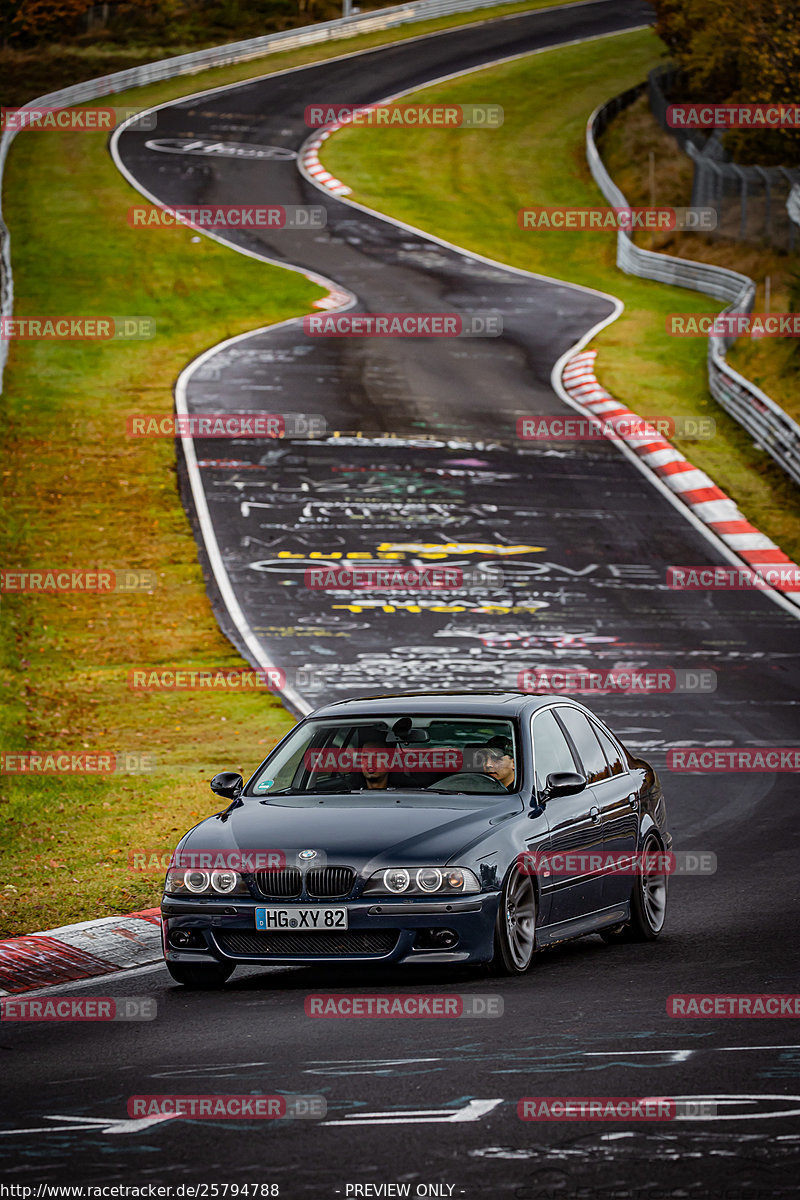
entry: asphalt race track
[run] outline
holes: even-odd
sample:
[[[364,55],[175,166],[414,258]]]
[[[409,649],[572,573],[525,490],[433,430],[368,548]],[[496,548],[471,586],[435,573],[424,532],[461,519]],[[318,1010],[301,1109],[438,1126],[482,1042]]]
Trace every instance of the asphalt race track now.
[[[582,456],[520,455],[515,420],[531,412],[562,413],[565,407],[549,385],[553,365],[584,333],[616,312],[612,298],[480,261],[344,204],[300,175],[296,161],[168,152],[165,145],[247,143],[297,152],[312,132],[304,122],[305,107],[316,102],[366,103],[459,70],[548,45],[643,24],[651,11],[641,3],[599,4],[500,21],[294,72],[158,109],[155,131],[124,130],[115,147],[119,164],[140,189],[163,203],[260,203],[325,205],[328,223],[323,231],[220,232],[221,239],[257,254],[315,271],[352,296],[355,311],[496,313],[503,317],[502,338],[312,338],[297,321],[241,339],[205,355],[186,372],[180,388],[188,412],[259,411],[323,415],[329,430],[374,438],[351,450],[340,437],[287,443],[201,440],[187,450],[193,487],[203,494],[186,497],[190,511],[206,506],[225,574],[262,655],[287,673],[286,701],[300,711],[339,694],[369,694],[396,683],[398,652],[404,659],[410,648],[429,665],[417,673],[421,684],[437,683],[443,648],[455,652],[474,687],[496,685],[498,663],[464,627],[519,632],[523,621],[546,604],[522,565],[506,585],[487,591],[484,577],[457,596],[438,592],[421,603],[396,593],[388,614],[383,593],[360,591],[358,621],[349,610],[353,595],[314,592],[303,586],[304,557],[321,553],[396,554],[407,563],[423,557],[392,545],[487,544],[486,553],[450,554],[439,565],[495,573],[507,545],[542,546],[541,557],[566,562],[582,549],[564,546],[561,522],[549,510],[565,510],[555,491],[566,485],[576,509],[598,509],[595,477],[576,496],[573,465],[583,474]],[[222,625],[252,661],[253,647],[220,606]],[[623,469],[619,478],[642,492],[641,512],[653,503],[651,489]],[[617,455],[604,446],[598,456],[618,472]],[[278,557],[282,551],[298,556],[292,571]],[[626,545],[614,559],[637,562]],[[433,438],[430,448],[407,439]],[[547,575],[535,581],[552,591]],[[542,487],[543,472],[557,478]]]
[[[7,1183],[278,1184],[280,1198],[381,1196],[352,1185],[411,1184],[410,1195],[558,1200],[630,1196],[646,1200],[747,1200],[795,1195],[800,1164],[800,1038],[796,1020],[674,1019],[665,1010],[670,994],[796,991],[800,834],[795,777],[787,773],[679,774],[665,770],[665,752],[676,745],[789,747],[797,742],[799,628],[796,616],[765,594],[669,591],[666,566],[723,562],[714,547],[611,444],[516,442],[517,416],[565,411],[549,382],[554,363],[615,308],[610,298],[487,264],[352,207],[311,185],[292,160],[180,155],[147,148],[153,138],[226,140],[298,150],[308,135],[302,109],[313,100],[367,103],[484,62],[643,23],[646,5],[601,3],[514,18],[411,42],[196,97],[159,109],[157,131],[124,131],[116,149],[125,172],[159,202],[322,204],[328,223],[320,233],[224,234],[232,245],[315,272],[351,295],[355,311],[492,312],[503,314],[504,335],[494,339],[310,339],[294,321],[208,354],[184,379],[187,410],[323,414],[330,436],[286,442],[195,442],[197,467],[184,463],[188,510],[202,494],[222,567],[208,582],[222,625],[253,662],[272,661],[287,674],[286,700],[299,712],[330,698],[398,688],[515,686],[520,670],[557,666],[650,666],[715,672],[715,691],[598,698],[588,703],[662,772],[676,848],[716,854],[715,875],[672,879],[667,931],[655,945],[609,947],[593,936],[540,954],[528,976],[499,982],[479,970],[326,972],[309,968],[239,970],[222,993],[185,993],[160,966],[58,990],[61,995],[153,996],[159,1011],[153,1022],[2,1026],[4,1089],[15,1111],[0,1133],[3,1178]],[[464,568],[467,584],[430,605],[362,592],[316,593],[303,586],[304,568],[336,549]],[[324,1120],[128,1122],[128,1097],[167,1092],[323,1095],[328,1108]],[[497,1019],[315,1021],[303,1011],[307,994],[350,990],[384,995],[411,992],[501,996],[505,1012]],[[524,1096],[649,1096],[716,1103],[716,1114],[657,1123],[522,1122],[516,1104]],[[226,577],[245,621],[237,624],[223,606],[219,580]]]

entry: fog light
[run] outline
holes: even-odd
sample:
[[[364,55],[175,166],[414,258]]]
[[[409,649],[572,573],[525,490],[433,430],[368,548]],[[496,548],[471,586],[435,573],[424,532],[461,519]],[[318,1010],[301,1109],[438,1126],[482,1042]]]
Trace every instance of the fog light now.
[[[200,931],[188,929],[178,929],[170,932],[169,937],[169,944],[177,949],[196,948],[206,949],[206,944],[205,939]]]
[[[419,930],[415,936],[414,949],[450,949],[456,946],[459,940],[458,935],[453,930],[437,928]]]

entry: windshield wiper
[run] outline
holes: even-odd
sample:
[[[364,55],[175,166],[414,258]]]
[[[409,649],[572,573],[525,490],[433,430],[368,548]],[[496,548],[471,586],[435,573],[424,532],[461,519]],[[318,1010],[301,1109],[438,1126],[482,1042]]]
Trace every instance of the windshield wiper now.
[[[469,792],[458,790],[448,789],[424,788],[423,793],[429,793],[445,795],[483,795],[489,793]]]

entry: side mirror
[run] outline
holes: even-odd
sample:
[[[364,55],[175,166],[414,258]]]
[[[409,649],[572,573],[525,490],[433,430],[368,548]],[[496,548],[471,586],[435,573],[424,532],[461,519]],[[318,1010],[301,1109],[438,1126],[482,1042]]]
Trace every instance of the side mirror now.
[[[543,798],[550,799],[560,796],[566,796],[576,794],[584,789],[587,785],[587,781],[584,776],[576,772],[563,771],[565,772],[555,772],[548,775]]]
[[[211,790],[218,795],[230,799],[236,799],[243,789],[244,783],[243,777],[239,774],[234,772],[222,772],[213,777],[210,783]]]

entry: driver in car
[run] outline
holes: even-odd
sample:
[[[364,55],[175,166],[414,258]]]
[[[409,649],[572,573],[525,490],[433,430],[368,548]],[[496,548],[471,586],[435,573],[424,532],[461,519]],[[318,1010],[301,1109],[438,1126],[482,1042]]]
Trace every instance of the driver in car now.
[[[499,735],[489,739],[482,751],[484,760],[483,771],[501,784],[509,791],[513,790],[515,782],[515,766],[511,739]]]
[[[360,748],[360,754],[364,756],[361,761],[360,770],[367,790],[384,790],[390,788],[411,788],[415,786],[411,778],[407,774],[389,771],[387,764],[397,747],[388,747],[385,742],[376,739],[369,739]]]

